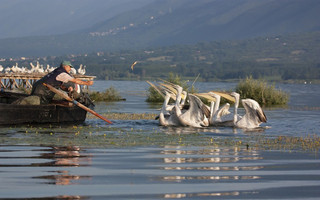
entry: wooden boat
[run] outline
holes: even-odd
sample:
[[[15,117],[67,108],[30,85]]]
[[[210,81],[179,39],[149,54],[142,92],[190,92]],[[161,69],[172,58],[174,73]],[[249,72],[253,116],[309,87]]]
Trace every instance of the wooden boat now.
[[[81,108],[70,103],[66,101],[57,101],[51,104],[45,105],[20,105],[12,104],[14,101],[22,97],[26,97],[28,95],[18,93],[8,92],[0,92],[0,125],[6,125],[27,124],[56,123],[80,123],[85,121],[87,112]]]

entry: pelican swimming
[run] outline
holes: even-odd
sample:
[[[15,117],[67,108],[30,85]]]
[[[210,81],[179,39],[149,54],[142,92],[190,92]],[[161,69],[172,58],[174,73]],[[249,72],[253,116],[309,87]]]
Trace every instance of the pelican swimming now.
[[[214,97],[216,101],[214,103],[213,101],[211,102],[210,113],[209,124],[211,125],[215,125],[218,123],[216,122],[221,122],[221,117],[231,113],[229,111],[230,104],[228,103],[227,103],[222,107],[219,109],[220,104],[221,96],[213,92],[209,92],[208,94],[213,97]]]
[[[167,109],[168,104],[171,97],[171,94],[167,91],[165,91],[165,99],[162,107],[160,111],[159,118],[159,124],[163,126],[179,126],[181,125],[179,121],[175,112],[175,111],[168,112]],[[178,101],[176,101],[176,104],[178,104]]]
[[[206,106],[200,99],[200,98],[192,94],[189,94],[188,97],[190,106],[189,106],[188,110],[183,113],[179,106],[175,106],[176,114],[178,118],[180,123],[184,126],[199,127],[205,127],[209,125],[208,117],[209,117],[210,112],[208,108]]]
[[[265,114],[260,106],[255,100],[251,99],[242,99],[241,102],[246,112],[242,117],[238,116],[238,112],[237,111],[239,104],[240,99],[240,95],[236,92],[232,92],[230,95],[234,97],[236,102],[235,103],[233,120],[233,124],[235,127],[242,128],[246,128],[250,129],[259,127],[261,123],[266,122],[267,122],[267,119]]]

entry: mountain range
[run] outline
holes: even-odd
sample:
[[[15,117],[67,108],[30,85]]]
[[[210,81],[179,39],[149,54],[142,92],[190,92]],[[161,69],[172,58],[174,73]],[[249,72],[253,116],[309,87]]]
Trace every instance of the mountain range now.
[[[114,51],[136,49],[147,49],[152,47],[182,44],[193,44],[201,42],[244,39],[265,36],[285,35],[291,33],[300,33],[311,32],[320,30],[320,0],[314,0],[179,0],[111,0],[107,1],[99,0],[71,0],[67,1],[59,0],[52,1],[44,0],[2,0],[6,4],[7,10],[1,7],[0,12],[11,10],[18,4],[24,4],[25,17],[22,21],[13,25],[15,18],[4,17],[0,22],[8,27],[0,35],[0,53],[1,57],[24,56],[38,56],[74,54],[103,51]],[[51,5],[52,10],[46,12],[46,8]],[[24,2],[32,2],[35,8],[30,5]],[[41,20],[35,22],[40,15]],[[44,16],[50,15],[47,20]],[[32,13],[25,11],[31,9]],[[20,34],[13,34],[20,31]],[[6,15],[2,13],[0,16]]]

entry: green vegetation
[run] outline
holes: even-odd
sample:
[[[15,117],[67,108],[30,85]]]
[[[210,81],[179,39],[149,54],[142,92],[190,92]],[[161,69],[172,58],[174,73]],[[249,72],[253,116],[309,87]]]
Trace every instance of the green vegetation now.
[[[245,79],[240,81],[235,90],[238,94],[239,93],[241,98],[250,98],[256,100],[259,104],[264,106],[279,105],[285,105],[287,104],[289,99],[289,95],[281,90],[277,90],[274,85],[268,85],[266,81],[260,80],[255,80],[250,76]]]
[[[42,58],[32,58],[18,61],[16,60],[7,60],[0,63],[3,67],[14,65],[16,61],[21,66],[25,66],[30,68],[29,63],[38,59],[41,65],[50,64],[50,66],[58,66],[62,60],[73,60],[73,65],[77,68],[81,63],[87,66],[87,75],[95,75],[98,79],[107,80],[149,80],[157,78],[166,79],[169,73],[179,74],[184,79],[192,79],[200,74],[199,81],[238,80],[251,76],[255,79],[264,79],[270,81],[277,81],[292,82],[292,80],[302,82],[306,81],[314,83],[320,81],[320,58],[318,54],[320,50],[319,40],[320,36],[320,32],[313,32],[281,36],[265,37],[261,37],[253,39],[242,40],[206,42],[190,45],[180,45],[139,50],[131,50],[108,52],[98,52],[80,55],[69,55],[58,57],[49,56]],[[133,70],[130,67],[134,61],[138,61]]]
[[[103,92],[90,91],[89,96],[92,100],[97,101],[119,101],[124,99],[120,96],[120,95],[118,91],[116,91],[111,85],[111,87],[107,89]]]

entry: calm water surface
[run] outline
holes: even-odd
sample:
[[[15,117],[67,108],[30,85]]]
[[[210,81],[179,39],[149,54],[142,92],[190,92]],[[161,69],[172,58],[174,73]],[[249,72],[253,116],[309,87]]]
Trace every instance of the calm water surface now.
[[[74,146],[63,147],[59,146],[31,146],[27,144],[8,145],[4,144],[0,145],[0,199],[7,199],[144,199],[320,199],[320,161],[318,153],[310,152],[278,151],[266,151],[249,149],[237,147],[214,147],[208,148],[192,146],[164,146],[121,148],[89,148]],[[266,108],[265,112],[268,118],[268,123],[263,125],[271,127],[260,132],[250,134],[263,134],[267,136],[305,136],[309,134],[320,135],[320,110],[319,106],[320,94],[320,86],[309,84],[280,84],[275,86],[291,94],[288,108]],[[112,86],[117,89],[126,100],[122,102],[108,103],[99,103],[96,107],[96,112],[157,113],[158,106],[150,105],[145,102],[148,85],[146,82],[112,81],[96,81],[91,89],[101,91]],[[174,129],[159,127],[157,121],[151,120],[114,120],[114,127],[124,129],[156,130],[165,133],[174,134],[178,129]],[[248,133],[240,129],[218,128],[197,131],[201,134],[217,137],[232,138],[236,136],[249,137]],[[203,91],[222,89],[229,90],[234,88],[236,84],[232,83],[196,83],[196,87]],[[0,130],[0,136],[25,137],[21,132],[21,127],[2,128]],[[85,126],[109,126],[98,119],[88,119]],[[194,132],[189,129],[179,129],[181,133]]]

